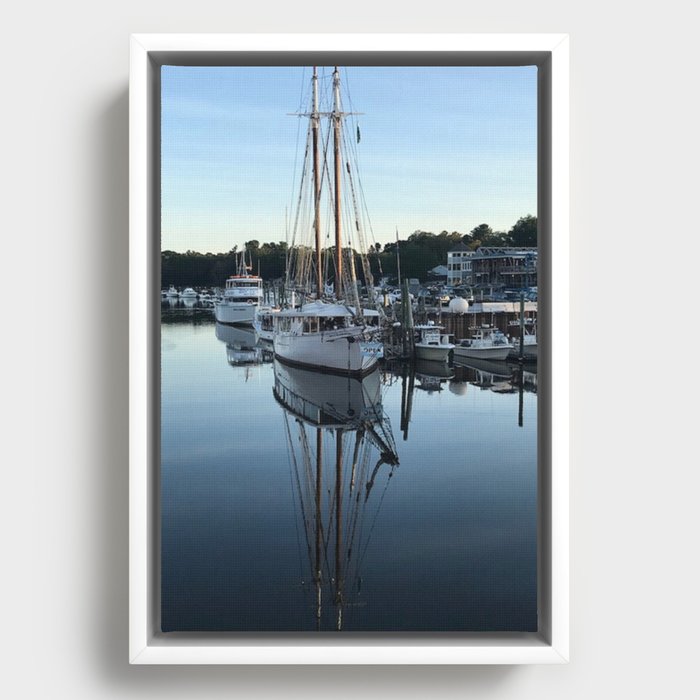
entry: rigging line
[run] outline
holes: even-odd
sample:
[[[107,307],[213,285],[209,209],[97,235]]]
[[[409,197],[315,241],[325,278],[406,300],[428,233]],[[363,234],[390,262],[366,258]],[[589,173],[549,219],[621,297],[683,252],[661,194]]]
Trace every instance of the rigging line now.
[[[352,515],[348,524],[347,551],[346,561],[350,561],[351,554],[354,547],[357,524],[361,517],[362,503],[358,498],[354,498],[354,505]],[[365,456],[367,452],[365,448],[362,461],[355,459],[355,463],[360,465],[360,476],[358,481],[363,481]],[[359,430],[357,436],[356,449],[355,454],[357,454],[363,438],[364,430]]]
[[[307,545],[307,552],[310,563],[312,559],[311,545],[309,539],[309,535],[306,524],[306,518],[305,511],[299,478],[298,467],[294,450],[288,418],[286,411],[283,411],[285,419],[285,424],[291,458],[290,459],[290,480],[291,478],[291,463],[293,462],[299,496],[300,505],[302,513],[302,519],[305,524],[305,537]],[[299,550],[300,568],[300,579],[304,580],[303,571],[303,567],[301,563],[301,548],[298,535],[298,526],[297,519],[294,518],[297,531],[297,537]]]
[[[380,510],[384,500],[393,471],[388,474],[386,483],[379,502],[366,540],[364,549],[358,561],[358,571],[364,561],[371,537],[377,521]]]
[[[310,496],[311,484],[313,477],[313,469],[311,461],[311,451],[305,426],[300,420],[297,420],[300,430],[300,442],[301,442],[304,460],[307,490],[306,495],[308,499]]]
[[[304,191],[305,184],[308,180],[307,176],[307,163],[311,137],[310,127],[307,131],[307,138],[304,159],[304,167],[302,168],[301,179],[299,185],[299,195],[295,209],[296,213],[293,228],[291,246],[293,251],[296,247],[296,239],[299,226],[299,220],[302,213],[302,209],[305,189]],[[287,275],[287,283],[289,283],[291,277],[288,270]]]
[[[366,501],[360,499],[361,492],[359,490],[355,499],[354,511],[355,517],[352,533],[348,538],[350,546],[348,550],[347,563],[347,567],[348,579],[354,582],[359,578],[360,568],[357,559],[354,563],[350,561],[352,551],[354,551],[356,541],[360,547],[362,543],[362,533],[364,529],[364,515],[366,508]],[[361,463],[361,475],[360,480],[364,481],[368,468],[370,459],[371,451],[368,444],[366,444]],[[360,525],[359,535],[355,530],[358,522]]]
[[[327,248],[330,247],[331,237],[331,222],[334,218],[335,210],[335,204],[331,184],[331,179],[328,154],[330,149],[330,139],[332,132],[329,116],[329,124],[326,133],[326,139],[323,150],[323,163],[322,170],[324,174],[324,178],[328,183],[326,190],[326,196],[328,200],[327,212],[326,237]],[[328,267],[332,265],[332,270],[336,276],[336,265],[335,256],[331,255],[326,255],[326,279],[328,279]],[[334,294],[338,299],[340,295],[340,290],[334,289]],[[329,262],[328,258],[332,258]]]
[[[357,143],[351,140],[351,148],[354,154],[354,161],[357,179],[357,186],[359,193],[360,204],[361,203],[359,216],[363,219],[366,219],[367,224],[371,237],[372,242],[375,247],[377,242],[372,223],[371,218],[367,204],[361,177],[360,176],[360,152]],[[352,123],[356,126],[354,118]],[[380,270],[381,272],[381,263]]]
[[[299,534],[298,520],[295,516],[294,519],[299,565],[299,580],[304,581],[304,569],[302,561],[301,542]],[[296,502],[293,477],[292,473],[293,469],[292,466],[293,460],[290,456],[288,460],[290,480],[290,491],[292,498],[294,511],[296,512]],[[291,434],[289,430],[287,413],[283,411],[284,418],[286,426],[287,434],[290,440],[288,443],[290,448],[289,452],[293,457],[293,448],[291,442]]]
[[[295,156],[292,174],[293,175],[292,179],[290,197],[290,205],[293,203],[296,190],[296,184],[297,170],[299,151],[299,146],[301,127],[301,119],[297,118],[297,127],[295,151]],[[301,111],[304,99],[304,85],[306,78],[305,74],[306,68],[302,67],[300,98],[298,111]]]
[[[357,151],[355,144],[356,155],[355,158],[355,165],[357,184],[357,189],[359,193],[360,206],[357,206],[358,212],[358,219],[363,226],[363,237],[364,235],[364,222],[366,221],[372,240],[373,246],[376,246],[376,239],[373,228],[371,218],[367,204],[361,177],[360,178],[359,157],[359,151]],[[367,245],[366,240],[365,240],[363,245]]]
[[[358,203],[355,184],[355,180],[361,185],[359,166],[359,156],[356,145],[345,130],[343,134],[343,141],[345,153],[352,153],[355,157],[346,159],[346,172],[344,172],[344,182],[346,182],[346,191],[350,191],[354,221],[350,221],[350,213],[346,217],[349,223],[349,230],[353,231],[353,238],[357,238],[357,247],[359,252],[363,275],[367,289],[369,300],[378,311],[381,317],[385,319],[385,313],[383,307],[374,290],[374,278],[369,259],[369,253],[376,248],[369,248],[365,234],[363,212]],[[369,215],[367,211],[365,216],[369,221]],[[380,271],[381,273],[381,263],[379,262]]]
[[[300,442],[302,446],[305,467],[306,483],[306,500],[312,500],[311,492],[312,492],[313,469],[311,465],[311,461],[310,448],[308,442],[308,437],[305,426],[298,418],[297,421],[300,431]],[[306,520],[307,527],[310,527],[310,520]],[[309,537],[309,533],[307,533],[307,537]]]

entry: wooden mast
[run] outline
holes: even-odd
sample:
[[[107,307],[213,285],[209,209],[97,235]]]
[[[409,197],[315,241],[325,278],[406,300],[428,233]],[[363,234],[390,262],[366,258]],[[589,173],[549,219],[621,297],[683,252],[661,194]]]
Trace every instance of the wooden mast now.
[[[321,616],[322,610],[322,591],[321,587],[322,573],[322,542],[321,523],[322,515],[321,510],[322,488],[322,428],[318,427],[316,438],[316,489],[315,498],[316,502],[315,521],[316,526],[315,539],[315,574],[316,594],[317,598],[316,605],[316,609],[317,629],[320,629]]]
[[[335,601],[337,608],[337,621],[336,626],[339,631],[342,627],[342,609],[343,601],[342,564],[341,560],[342,544],[342,472],[343,462],[342,447],[343,437],[342,430],[338,428],[336,431],[336,478],[335,491],[336,501],[335,505],[336,527],[335,558],[335,586],[336,590]]]
[[[314,222],[316,249],[316,269],[317,299],[321,298],[324,290],[322,270],[322,249],[320,215],[320,196],[321,182],[319,162],[319,149],[318,149],[320,121],[318,109],[318,84],[317,67],[313,66],[312,88],[313,96],[313,108],[311,119],[313,150],[314,207]]]
[[[334,135],[334,160],[335,182],[335,255],[336,269],[335,292],[336,298],[340,298],[342,294],[342,274],[343,268],[341,230],[341,179],[342,175],[341,168],[341,123],[342,115],[340,111],[340,82],[338,69],[336,65],[333,75],[334,101],[333,117]]]

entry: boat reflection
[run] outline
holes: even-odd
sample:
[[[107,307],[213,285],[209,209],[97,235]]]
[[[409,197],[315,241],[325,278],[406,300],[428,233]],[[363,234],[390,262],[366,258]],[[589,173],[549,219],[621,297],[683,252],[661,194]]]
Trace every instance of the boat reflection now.
[[[443,385],[454,376],[454,369],[444,362],[424,360],[417,360],[414,367],[415,375],[417,382],[415,388],[430,393],[437,391],[442,391]]]
[[[294,495],[298,517],[303,521],[314,600],[316,630],[343,629],[344,617],[353,607],[361,605],[361,564],[384,493],[375,493],[375,483],[382,473],[386,476],[384,492],[399,461],[390,423],[383,410],[380,374],[377,369],[363,379],[320,373],[312,370],[290,367],[274,359],[274,398],[283,410],[285,430],[293,473]]]
[[[525,366],[512,362],[469,358],[468,360],[460,357],[459,361],[455,361],[455,381],[468,383],[483,390],[489,390],[499,393],[514,393],[519,390],[535,393],[537,392],[537,365]]]
[[[217,322],[215,326],[215,331],[217,339],[225,343],[228,363],[233,366],[258,364],[271,361],[272,357],[270,350],[259,343],[255,331],[249,327],[225,325]]]

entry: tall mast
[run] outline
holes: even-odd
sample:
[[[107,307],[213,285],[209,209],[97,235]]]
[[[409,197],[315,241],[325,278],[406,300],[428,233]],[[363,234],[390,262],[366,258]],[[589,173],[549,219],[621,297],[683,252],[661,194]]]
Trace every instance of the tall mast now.
[[[322,438],[322,428],[317,428],[316,443],[316,490],[315,499],[316,503],[315,518],[316,527],[315,538],[315,568],[314,577],[316,585],[317,605],[316,609],[317,627],[320,630],[320,626],[322,607],[322,595],[321,584],[322,574],[321,570],[322,562],[322,537],[321,526],[322,514],[321,510],[322,488],[322,451],[323,447]]]
[[[311,122],[313,142],[313,169],[314,191],[314,223],[316,247],[316,266],[317,298],[321,299],[323,288],[320,213],[320,193],[321,183],[319,163],[319,151],[318,147],[319,135],[318,84],[317,67],[313,66],[312,88],[313,96],[313,109],[311,117]]]
[[[337,608],[337,629],[340,630],[342,626],[343,588],[341,553],[342,551],[342,479],[343,457],[342,450],[343,434],[341,429],[336,429],[336,482],[335,486],[336,492],[335,514],[336,518],[335,566],[335,601]]]
[[[341,219],[341,157],[340,153],[341,147],[341,123],[342,115],[340,111],[340,82],[338,69],[336,65],[333,75],[334,101],[333,117],[334,135],[335,197],[335,247],[336,271],[335,292],[337,297],[341,297],[343,263],[342,258]]]
[[[401,286],[401,276],[400,261],[399,244],[399,240],[398,227],[396,227],[396,247],[397,269],[398,285]]]

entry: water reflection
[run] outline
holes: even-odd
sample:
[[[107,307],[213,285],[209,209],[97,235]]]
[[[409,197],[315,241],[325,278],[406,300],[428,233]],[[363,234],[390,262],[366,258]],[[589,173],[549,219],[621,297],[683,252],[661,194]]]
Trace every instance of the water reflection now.
[[[426,360],[420,360],[415,362],[414,369],[416,381],[416,389],[431,393],[435,391],[442,391],[443,387],[454,375],[454,369],[445,363]]]
[[[343,616],[348,607],[362,605],[362,561],[369,545],[375,519],[392,475],[399,462],[390,423],[382,405],[382,385],[379,369],[362,379],[343,377],[290,367],[274,360],[274,397],[283,411],[288,450],[293,470],[297,516],[303,524],[317,630],[343,629]],[[384,480],[384,490],[373,499],[377,479]]]
[[[459,358],[456,375],[461,383],[469,383],[483,390],[488,390],[500,394],[518,394],[518,427],[524,427],[524,392],[537,393],[537,364],[528,363],[527,368],[521,363],[514,364],[503,361],[468,358]]]
[[[206,312],[177,309],[161,327],[161,627],[162,631],[251,631],[270,632],[328,630],[367,632],[412,631],[519,631],[536,629],[537,377],[535,368],[509,363],[463,365],[387,363],[362,381],[278,365],[250,329],[216,325]]]
[[[268,347],[260,343],[254,329],[246,326],[232,326],[216,322],[215,330],[216,338],[226,344],[226,355],[228,363],[233,366],[243,365],[258,364],[272,361],[272,353]]]
[[[514,393],[520,389],[533,393],[537,393],[537,364],[531,364],[525,365],[503,361],[476,359],[472,358],[468,359],[461,358],[455,364],[455,382],[471,384],[482,389],[488,389],[497,393]]]

